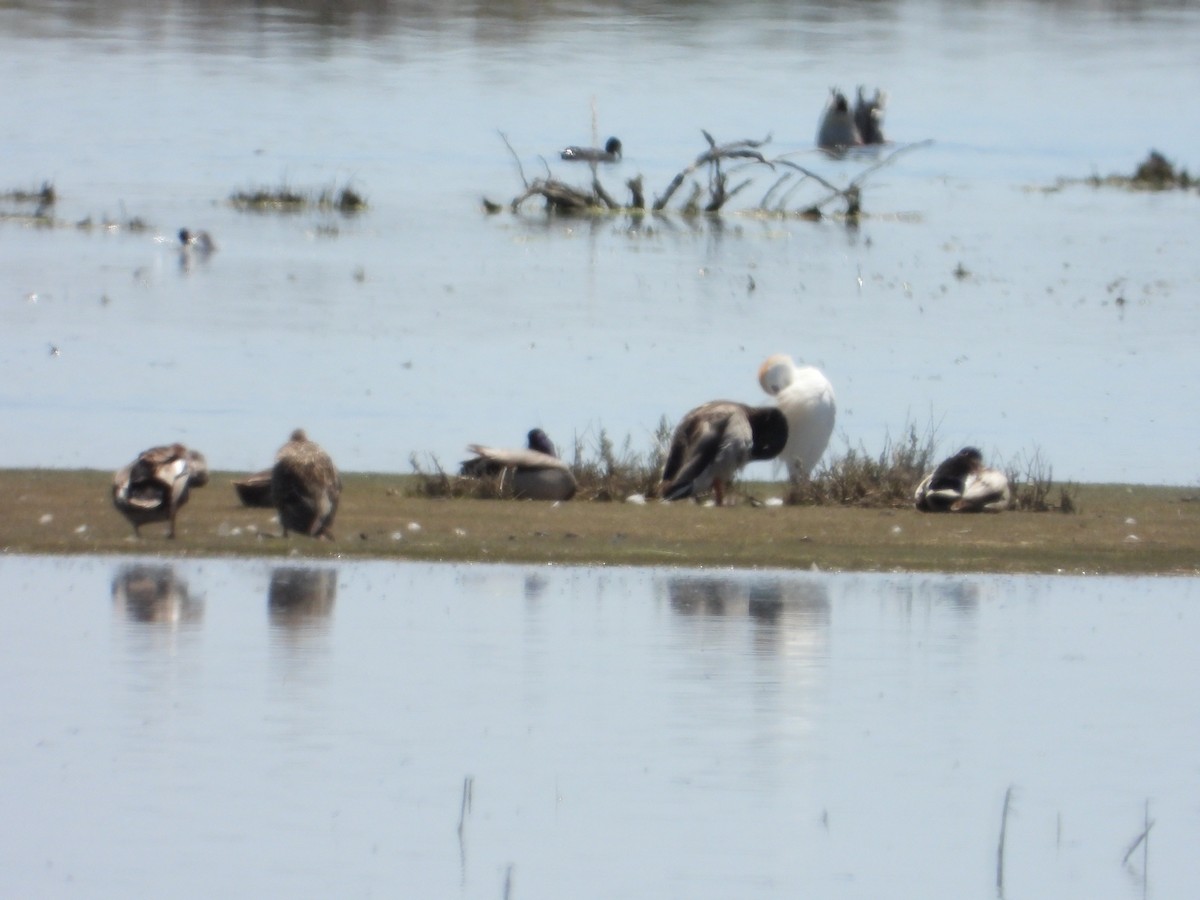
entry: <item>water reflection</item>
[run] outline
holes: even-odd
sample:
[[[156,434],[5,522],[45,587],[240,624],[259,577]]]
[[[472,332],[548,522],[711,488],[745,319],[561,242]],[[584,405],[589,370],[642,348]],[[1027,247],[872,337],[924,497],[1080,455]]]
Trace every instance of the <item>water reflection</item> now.
[[[747,578],[743,576],[707,576],[681,575],[666,580],[666,592],[672,610],[680,616],[730,618],[745,616],[754,624],[753,645],[756,653],[765,654],[795,653],[798,647],[802,656],[820,652],[830,621],[830,607],[827,582],[797,578]]]
[[[171,565],[134,564],[121,567],[112,581],[112,596],[115,610],[133,622],[168,624],[193,623],[201,621],[203,617],[203,603],[191,597],[186,581],[177,575]]]
[[[272,570],[268,598],[269,617],[272,625],[295,631],[307,631],[325,629],[332,613],[337,587],[337,571],[333,569],[298,567],[282,567]]]

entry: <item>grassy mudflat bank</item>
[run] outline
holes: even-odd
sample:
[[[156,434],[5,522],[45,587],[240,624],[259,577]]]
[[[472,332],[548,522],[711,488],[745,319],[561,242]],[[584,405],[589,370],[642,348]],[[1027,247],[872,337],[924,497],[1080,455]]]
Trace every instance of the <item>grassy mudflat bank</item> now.
[[[242,508],[231,485],[236,474],[214,472],[208,486],[194,492],[180,515],[177,540],[165,540],[165,525],[144,525],[140,541],[110,503],[110,472],[87,470],[0,470],[0,550],[9,554],[110,554],[390,559],[575,564],[753,567],[870,571],[907,570],[969,572],[1200,574],[1200,489],[1153,486],[1080,485],[1076,514],[1013,512],[990,515],[929,515],[906,509],[753,506],[743,500],[736,508],[714,509],[689,504],[570,502],[559,505],[501,500],[433,499],[411,496],[412,476],[347,474],[333,544],[296,537],[281,539],[271,510]],[[746,484],[749,493],[763,497],[780,494],[779,485]]]

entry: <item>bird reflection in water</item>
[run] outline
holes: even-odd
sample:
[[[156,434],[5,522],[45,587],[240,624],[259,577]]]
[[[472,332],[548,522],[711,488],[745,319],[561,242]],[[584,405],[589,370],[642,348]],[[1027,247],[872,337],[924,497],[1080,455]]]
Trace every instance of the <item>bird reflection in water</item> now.
[[[273,570],[269,590],[268,605],[271,624],[287,628],[300,629],[324,626],[331,615],[336,595],[337,581],[337,571],[332,569],[297,567],[281,567]]]
[[[203,615],[203,604],[190,596],[186,581],[179,577],[170,565],[133,564],[124,566],[117,572],[112,584],[112,595],[115,609],[132,621],[148,623],[174,624],[199,621]]]
[[[758,648],[771,651],[795,642],[808,643],[826,630],[830,620],[830,606],[826,584],[818,581],[795,579],[774,579],[692,576],[679,576],[667,580],[667,592],[672,611],[686,617],[727,618],[748,615],[756,624],[755,644]]]

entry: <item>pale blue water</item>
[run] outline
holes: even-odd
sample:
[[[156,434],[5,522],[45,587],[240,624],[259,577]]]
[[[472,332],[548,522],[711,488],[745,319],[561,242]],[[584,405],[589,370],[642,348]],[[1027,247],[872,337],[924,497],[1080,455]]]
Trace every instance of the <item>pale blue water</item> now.
[[[321,17],[305,8],[67,3],[0,9],[0,144],[4,153],[3,191],[53,181],[61,197],[56,230],[0,221],[0,465],[116,468],[146,446],[180,438],[197,446],[218,469],[258,469],[300,424],[347,469],[406,471],[413,452],[453,465],[469,441],[514,445],[536,424],[560,444],[593,446],[600,429],[648,450],[655,425],[711,398],[761,399],[754,372],[765,355],[782,351],[825,367],[841,408],[834,451],[935,424],[941,451],[974,442],[999,461],[1040,451],[1060,480],[1194,483],[1198,368],[1189,337],[1198,330],[1195,195],[1037,190],[1063,177],[1132,170],[1152,146],[1194,171],[1200,128],[1185,102],[1200,85],[1200,59],[1183,37],[1200,26],[1194,6],[1003,3],[970,6],[913,0],[861,5],[567,5],[537,14],[523,7],[419,9],[386,5]],[[665,219],[546,223],[533,206],[522,217],[481,215],[480,197],[507,200],[521,191],[516,168],[497,131],[506,133],[531,177],[550,159],[555,174],[583,179],[553,157],[562,144],[591,142],[593,105],[599,135],[620,134],[628,157],[605,181],[616,194],[628,175],[643,173],[651,196],[702,149],[701,127],[723,140],[774,135],[771,145],[844,184],[862,164],[823,160],[809,151],[828,86],[863,83],[890,91],[887,131],[899,143],[934,140],[867,179],[860,228],[740,217],[775,179],[760,173],[719,224]],[[235,190],[286,183],[305,189],[352,183],[372,206],[359,218],[241,214],[223,202]],[[183,268],[172,237],[180,226],[210,229],[221,249],[207,261]],[[84,217],[147,220],[150,234],[67,227]]]
[[[1,802],[0,895],[15,897],[397,896],[495,898],[510,898],[819,897],[994,898],[1004,792],[1014,789],[1005,842],[1004,897],[1053,899],[1187,897],[1200,876],[1196,749],[1200,736],[1194,649],[1200,636],[1196,579],[892,576],[364,563],[308,569],[257,561],[0,557]],[[1147,802],[1153,821],[1148,854],[1121,861],[1143,828]]]

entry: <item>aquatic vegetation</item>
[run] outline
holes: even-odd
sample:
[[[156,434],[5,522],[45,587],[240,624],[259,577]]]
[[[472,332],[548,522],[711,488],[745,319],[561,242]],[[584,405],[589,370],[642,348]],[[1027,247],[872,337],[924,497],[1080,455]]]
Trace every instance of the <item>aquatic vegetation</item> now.
[[[1061,177],[1052,186],[1042,189],[1045,193],[1052,193],[1073,185],[1085,185],[1095,188],[1112,187],[1135,191],[1200,190],[1200,180],[1189,174],[1186,168],[1177,168],[1159,151],[1151,149],[1145,159],[1136,166],[1132,174],[1111,174],[1103,177],[1097,173],[1085,178],[1073,178]]]
[[[285,184],[275,187],[256,187],[233,191],[228,201],[236,208],[247,211],[291,213],[310,210],[333,211],[348,215],[365,211],[369,205],[363,195],[349,185],[300,190]]]
[[[0,193],[0,200],[14,203],[29,204],[37,204],[44,207],[53,206],[57,201],[57,193],[52,182],[44,181],[40,187],[35,189],[11,189]]]
[[[791,505],[832,505],[875,508],[899,508],[911,506],[914,488],[932,468],[936,459],[934,430],[930,428],[922,435],[911,424],[901,439],[897,441],[888,436],[881,451],[873,455],[862,446],[856,447],[847,444],[845,452],[822,463],[811,476],[799,476],[791,479],[785,501]]]
[[[565,182],[551,175],[548,165],[545,177],[527,179],[520,159],[505,135],[500,135],[515,161],[524,191],[507,204],[512,213],[519,213],[523,205],[532,198],[543,198],[545,211],[555,214],[584,214],[665,212],[684,183],[703,170],[705,180],[693,180],[685,199],[673,210],[684,216],[718,215],[734,197],[754,183],[751,176],[731,184],[733,175],[766,171],[777,176],[759,204],[748,212],[820,220],[826,213],[826,208],[837,201],[844,205],[840,215],[852,221],[862,213],[862,186],[869,176],[904,153],[931,143],[926,141],[901,147],[882,157],[871,155],[872,163],[842,188],[784,155],[769,159],[761,149],[771,141],[770,135],[760,140],[744,139],[721,144],[707,131],[701,130],[707,146],[695,159],[683,167],[647,207],[643,178],[639,175],[623,182],[630,195],[627,203],[618,202],[601,182],[596,161],[591,162],[592,184],[582,188]],[[822,199],[795,208],[788,206],[800,186],[812,182],[828,191]],[[493,215],[505,207],[485,197],[482,201],[484,211]]]

